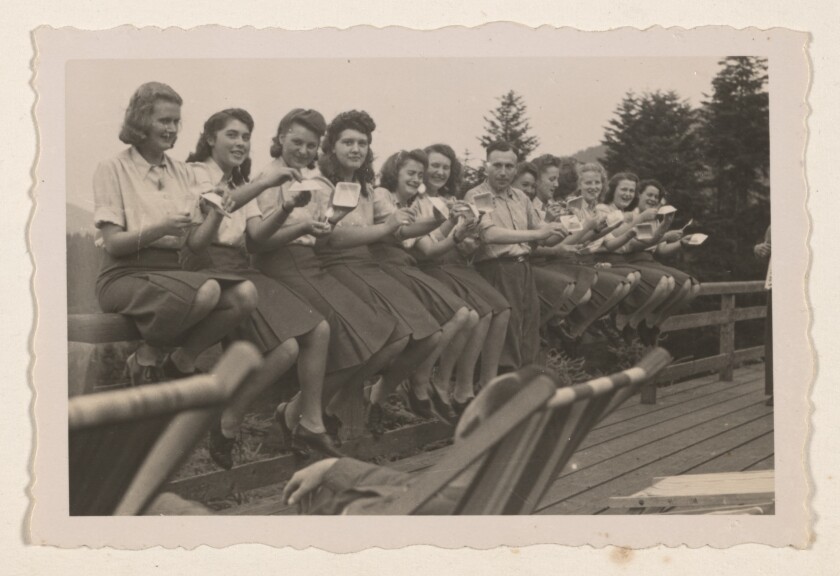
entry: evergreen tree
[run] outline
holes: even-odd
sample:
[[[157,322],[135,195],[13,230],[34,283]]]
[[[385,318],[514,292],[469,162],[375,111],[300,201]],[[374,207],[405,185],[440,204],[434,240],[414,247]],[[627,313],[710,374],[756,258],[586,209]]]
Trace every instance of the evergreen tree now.
[[[602,143],[607,147],[604,163],[609,173],[631,170],[641,178],[656,178],[672,193],[685,198],[687,193],[697,190],[703,170],[702,148],[698,130],[698,114],[673,91],[665,92],[658,91],[639,95],[629,92],[615,110],[615,117],[609,121]]]
[[[515,147],[519,151],[519,161],[527,159],[528,155],[540,145],[537,137],[528,134],[531,129],[530,123],[526,115],[527,108],[523,98],[514,91],[510,91],[498,98],[500,103],[491,113],[489,117],[485,116],[485,135],[479,137],[480,144],[485,148],[494,141],[503,140]]]
[[[769,98],[765,88],[767,81],[767,62],[765,58],[746,57],[728,57],[719,62],[723,67],[712,82],[713,94],[704,104],[702,115],[704,122],[703,132],[707,160],[712,172],[712,183],[716,189],[717,211],[722,214],[735,215],[752,203],[769,203]]]

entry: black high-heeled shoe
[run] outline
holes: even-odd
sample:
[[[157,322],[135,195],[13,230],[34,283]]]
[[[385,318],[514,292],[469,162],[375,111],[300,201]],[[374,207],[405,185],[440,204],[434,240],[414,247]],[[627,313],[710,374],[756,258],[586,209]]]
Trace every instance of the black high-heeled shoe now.
[[[275,422],[277,423],[280,435],[280,439],[281,449],[285,451],[291,451],[292,445],[292,431],[286,423],[285,413],[288,403],[284,402],[277,406],[274,415]]]
[[[412,413],[426,419],[432,419],[436,417],[432,409],[432,401],[429,399],[422,400],[417,397],[411,385],[404,381],[400,386],[401,395],[404,399],[406,401],[407,407]]]
[[[326,432],[314,432],[305,427],[302,423],[298,423],[292,432],[292,450],[299,453],[308,455],[311,449],[324,455],[339,458],[345,457],[343,453],[339,451],[330,437]]]
[[[216,464],[225,470],[230,470],[233,466],[233,450],[237,442],[236,437],[232,438],[227,437],[223,434],[220,421],[215,426],[210,429],[208,447],[208,451],[211,458]]]
[[[453,426],[457,423],[458,417],[452,406],[443,399],[434,385],[431,385],[429,394],[431,403],[431,410],[438,419],[447,424]]]

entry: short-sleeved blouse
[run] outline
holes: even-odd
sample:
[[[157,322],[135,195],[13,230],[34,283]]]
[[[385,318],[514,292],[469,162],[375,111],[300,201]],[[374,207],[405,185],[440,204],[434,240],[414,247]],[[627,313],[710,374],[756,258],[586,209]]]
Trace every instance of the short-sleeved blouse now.
[[[309,203],[303,207],[296,207],[287,217],[282,227],[291,226],[299,223],[307,217],[315,221],[323,221],[327,211],[332,193],[332,189],[325,181],[324,187],[318,190],[312,191],[312,197]],[[258,206],[262,214],[267,214],[279,208],[283,202],[289,199],[289,189],[293,182],[289,181],[278,187],[273,187],[263,191],[257,199]],[[310,234],[304,234],[288,243],[307,246],[315,246],[316,242],[315,236]],[[314,170],[306,174],[306,178],[322,178],[318,172]],[[273,161],[278,162],[287,167],[287,165],[281,157]]]
[[[237,247],[241,248],[245,246],[245,239],[247,222],[250,218],[257,217],[261,218],[262,214],[256,200],[251,200],[238,210],[232,213],[230,217],[223,217],[212,243],[216,245]],[[223,171],[213,159],[209,159],[205,162],[194,163],[189,165],[195,170],[195,176],[200,190],[208,187],[225,186],[229,188],[233,187],[232,183],[226,178]]]
[[[201,217],[198,209],[195,170],[184,162],[177,161],[164,154],[162,162],[158,165],[151,165],[134,147],[130,147],[114,157],[99,164],[94,174],[93,183],[95,203],[94,222],[98,230],[103,224],[114,224],[128,231],[140,230],[163,219],[167,214],[189,211],[195,224],[201,223]],[[165,236],[154,241],[147,247],[179,250],[184,244],[187,235],[177,236]],[[103,246],[104,239],[97,229],[96,245]]]
[[[401,204],[396,195],[385,188],[379,187],[374,190],[373,195],[373,212],[374,224],[380,224],[386,221],[390,215],[400,209],[406,208]],[[411,238],[400,241],[396,232],[393,236],[389,236],[381,241],[396,245],[401,244],[405,249],[410,250],[416,243],[419,238]],[[415,199],[409,210],[416,219],[424,217],[419,205],[420,197]]]

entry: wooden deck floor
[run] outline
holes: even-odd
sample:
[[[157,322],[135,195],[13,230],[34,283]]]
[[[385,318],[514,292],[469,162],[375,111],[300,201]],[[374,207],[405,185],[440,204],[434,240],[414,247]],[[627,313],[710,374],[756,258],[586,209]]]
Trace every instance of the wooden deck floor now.
[[[611,496],[630,495],[650,485],[655,477],[694,473],[730,472],[774,468],[773,408],[765,406],[763,363],[735,369],[733,382],[719,382],[716,374],[660,389],[656,405],[643,405],[633,398],[592,431],[566,469],[550,488],[537,510],[537,514],[582,514],[625,513],[618,510],[609,510],[607,504]],[[225,512],[229,514],[295,514],[278,497],[265,500]],[[435,463],[447,448],[396,461],[390,466],[406,471],[420,472]]]
[[[650,485],[654,477],[719,472],[729,472],[773,468],[773,409],[765,405],[763,363],[736,369],[733,382],[719,382],[715,375],[689,381],[661,390],[656,405],[649,406],[630,401],[591,433],[565,470],[548,491],[536,512],[542,514],[590,514],[609,513],[607,502],[611,496],[629,495]]]

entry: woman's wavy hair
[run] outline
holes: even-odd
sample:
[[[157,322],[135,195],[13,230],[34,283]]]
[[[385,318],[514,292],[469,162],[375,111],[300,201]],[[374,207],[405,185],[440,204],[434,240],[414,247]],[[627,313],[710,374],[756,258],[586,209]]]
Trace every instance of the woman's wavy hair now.
[[[119,139],[126,144],[137,146],[147,138],[151,124],[151,117],[156,101],[162,101],[170,102],[181,106],[183,101],[179,94],[168,85],[158,82],[149,82],[139,86],[130,99],[119,135]]]
[[[577,168],[579,161],[571,157],[559,157],[558,162],[559,174],[557,190],[555,192],[555,199],[564,199],[577,191],[578,187],[578,173]]]
[[[437,153],[443,155],[450,161],[450,173],[449,178],[445,184],[437,193],[454,197],[458,197],[460,193],[463,181],[463,166],[452,147],[446,144],[439,143],[425,147],[424,151],[428,157],[433,153]],[[428,181],[426,185],[428,188]]]
[[[298,116],[289,122],[288,127],[282,118],[279,123],[276,131],[271,140],[270,152],[271,158],[281,158],[283,151],[282,144],[280,140],[282,132],[286,131],[296,124],[312,132],[316,136],[319,141],[324,136],[324,131],[314,123],[307,121],[305,117]],[[316,156],[306,168],[313,169],[317,166],[318,156],[316,152]],[[317,114],[322,117],[317,111],[312,110],[308,112]]]
[[[619,172],[612,176],[609,181],[607,187],[606,192],[604,195],[603,203],[608,204],[612,203],[614,199],[617,187],[621,181],[626,180],[633,181],[636,185],[636,198],[633,202],[637,202],[639,188],[638,190],[639,177],[635,173],[629,172]],[[632,206],[632,202],[628,209]]]
[[[637,183],[637,194],[633,201],[629,206],[630,209],[634,209],[638,206],[640,195],[647,187],[651,186],[657,189],[659,193],[660,202],[664,202],[667,196],[667,192],[661,183],[655,179],[645,179]]]
[[[522,175],[527,173],[534,177],[535,181],[539,179],[540,171],[538,167],[534,162],[530,161],[524,161],[518,163],[516,167],[516,174],[514,180],[518,178]]]
[[[321,144],[323,153],[317,162],[322,175],[335,184],[340,180],[340,167],[334,151],[334,147],[343,131],[350,128],[368,136],[369,144],[372,144],[372,134],[376,127],[374,120],[366,111],[351,110],[338,114],[327,127],[326,134]],[[355,179],[361,183],[373,184],[375,176],[373,168],[373,151],[369,145],[367,155],[362,165],[356,173]]]
[[[423,165],[424,171],[428,169],[428,157],[424,151],[420,149],[409,150],[411,151],[402,150],[388,157],[381,169],[379,186],[387,189],[392,192],[397,192],[399,172],[405,164],[413,160]]]
[[[229,108],[211,115],[204,124],[203,130],[198,139],[195,150],[187,157],[187,162],[203,162],[212,156],[212,147],[209,141],[210,137],[225,129],[233,119],[241,122],[248,127],[249,131],[253,133],[254,121],[251,115],[243,109],[237,108]],[[232,173],[232,181],[234,185],[238,186],[248,182],[251,166],[251,160],[249,155],[239,167],[235,168]]]
[[[592,161],[594,162],[579,163],[576,168],[578,185],[575,191],[580,192],[580,183],[581,175],[585,172],[597,172],[600,176],[602,186],[601,197],[598,201],[605,202],[605,196],[607,191],[609,178],[606,170],[600,162]]]

